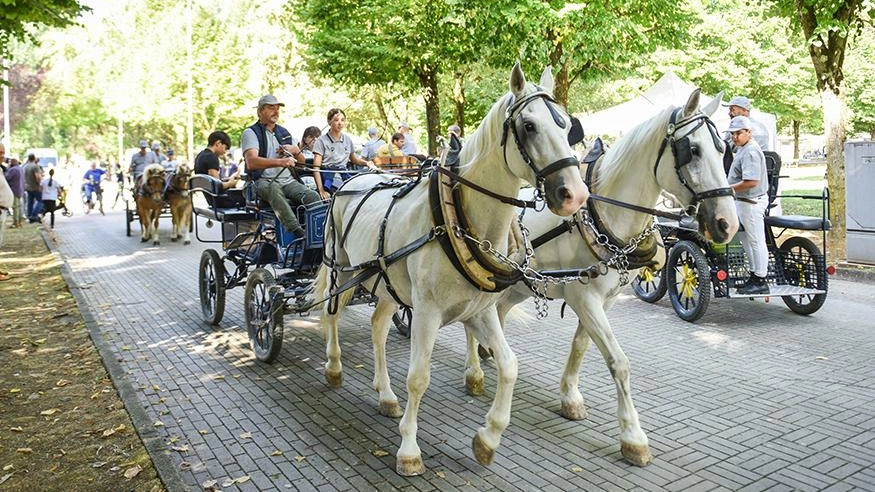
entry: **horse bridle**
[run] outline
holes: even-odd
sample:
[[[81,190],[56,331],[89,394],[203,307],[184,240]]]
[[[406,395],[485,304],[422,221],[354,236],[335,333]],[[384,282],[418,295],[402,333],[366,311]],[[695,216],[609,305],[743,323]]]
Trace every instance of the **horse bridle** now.
[[[580,165],[576,157],[562,158],[548,165],[542,169],[538,169],[526,149],[517,129],[516,121],[523,109],[536,99],[543,99],[554,120],[560,128],[566,128],[566,122],[560,113],[552,106],[550,102],[558,104],[550,94],[540,89],[517,100],[511,94],[506,111],[506,118],[503,124],[503,130],[501,144],[504,150],[504,160],[507,165],[507,148],[506,144],[508,131],[513,135],[516,146],[524,162],[528,165],[535,175],[537,196],[543,199],[544,195],[544,182],[549,175],[568,167]]]
[[[703,125],[707,125],[716,149],[722,154],[724,150],[724,143],[717,135],[716,127],[709,117],[699,112],[689,119],[677,122],[678,116],[683,108],[677,108],[671,113],[666,135],[660,146],[653,169],[654,177],[656,176],[661,157],[667,145],[671,148],[674,159],[674,168],[682,185],[688,189],[693,196],[692,202],[686,208],[689,215],[694,216],[698,210],[699,202],[705,199],[727,196],[734,196],[734,190],[729,187],[717,188],[701,192],[697,192],[691,187],[681,171],[693,161],[693,156],[689,136]],[[696,125],[680,137],[676,139],[675,134],[681,129],[693,123]]]

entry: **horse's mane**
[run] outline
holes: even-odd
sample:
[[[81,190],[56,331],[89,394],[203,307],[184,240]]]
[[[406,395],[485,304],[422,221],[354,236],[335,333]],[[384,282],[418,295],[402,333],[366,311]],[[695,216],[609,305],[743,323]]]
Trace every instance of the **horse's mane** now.
[[[473,133],[469,135],[460,153],[460,168],[472,164],[492,150],[496,142],[501,142],[504,118],[511,93],[507,93],[492,106]],[[526,87],[522,97],[539,90],[532,82],[526,82]]]
[[[675,108],[669,107],[647,120],[637,125],[628,133],[619,139],[606,153],[603,160],[598,168],[598,172],[592,186],[600,194],[605,195],[610,191],[604,187],[609,187],[613,184],[621,184],[616,178],[626,167],[639,165],[639,161],[643,159],[654,162],[662,139],[665,135],[669,116]],[[647,171],[651,171],[648,167]]]

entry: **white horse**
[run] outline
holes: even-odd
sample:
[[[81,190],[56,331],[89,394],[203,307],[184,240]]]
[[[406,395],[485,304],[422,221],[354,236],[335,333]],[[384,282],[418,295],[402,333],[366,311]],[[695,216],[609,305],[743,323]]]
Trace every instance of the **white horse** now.
[[[601,233],[622,248],[650,228],[653,214],[596,201],[599,195],[647,209],[654,206],[662,189],[670,192],[684,204],[698,209],[698,217],[705,234],[718,243],[728,242],[739,228],[735,205],[723,171],[721,141],[708,117],[718,108],[722,93],[699,112],[699,92],[697,88],[683,108],[669,108],[634,128],[589,169],[587,182],[593,194],[588,203],[588,217]],[[580,318],[560,382],[561,415],[569,419],[584,419],[587,413],[578,385],[580,365],[592,339],[601,352],[616,384],[622,455],[632,464],[644,466],[652,460],[647,437],[640,426],[638,415],[631,398],[629,361],[614,336],[606,312],[624,286],[618,268],[602,269],[599,275],[588,279],[588,284],[578,281],[547,283],[547,297],[564,299]],[[576,215],[574,224],[549,214],[526,212],[523,223],[530,231],[535,245],[536,269],[556,271],[582,269],[614,257],[610,248],[600,247],[590,239],[594,236],[582,212]],[[467,321],[468,349],[465,378],[468,392],[475,395],[483,393],[483,376],[474,339],[476,328]],[[504,290],[497,307],[502,324],[509,309],[532,296],[532,290],[523,284]],[[647,260],[656,245],[643,240],[628,259]],[[545,240],[549,231],[562,233],[540,245],[539,238]]]
[[[548,207],[556,214],[566,216],[577,211],[589,195],[568,140],[572,122],[568,114],[552,98],[553,79],[549,68],[543,72],[539,86],[527,82],[517,63],[509,76],[510,93],[495,103],[460,153],[459,182],[445,174],[433,174],[396,201],[392,199],[398,188],[374,191],[381,186],[391,186],[392,176],[371,173],[353,178],[334,196],[326,226],[324,260],[327,266],[320,270],[316,291],[325,295],[356,282],[353,276],[372,277],[364,286],[374,290],[379,299],[371,320],[375,359],[374,389],[379,392],[380,413],[397,417],[401,412],[396,395],[391,390],[385,356],[385,345],[391,319],[401,303],[413,307],[410,364],[407,378],[408,400],[399,427],[403,439],[397,453],[396,471],[403,476],[423,474],[425,469],[416,439],[419,404],[430,380],[430,360],[438,328],[460,320],[476,320],[476,336],[493,347],[500,376],[498,389],[484,427],[478,430],[472,444],[475,457],[481,464],[489,464],[509,422],[512,393],[517,373],[517,360],[504,338],[495,307],[502,272],[483,277],[468,254],[477,255],[487,249],[485,262],[507,266],[494,258],[508,253],[509,235],[516,208],[512,203],[525,181],[541,188]],[[333,307],[327,302],[320,319],[327,338],[326,381],[333,386],[339,386],[343,377],[337,327],[340,312],[352,291],[348,288]],[[433,216],[433,212],[455,199],[457,216]],[[439,203],[430,202],[430,187],[442,195]],[[461,248],[462,259],[449,258],[453,248]]]

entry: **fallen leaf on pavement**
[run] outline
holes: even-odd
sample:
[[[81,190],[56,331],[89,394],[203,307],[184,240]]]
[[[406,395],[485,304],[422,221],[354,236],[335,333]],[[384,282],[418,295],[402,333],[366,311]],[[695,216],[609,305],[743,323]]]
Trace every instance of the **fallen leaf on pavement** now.
[[[284,453],[280,450],[274,450],[271,454],[271,456],[282,456]]]
[[[136,466],[130,468],[124,472],[124,476],[129,480],[135,477],[142,471],[142,467],[138,466],[140,465],[134,465]]]
[[[16,449],[16,452],[24,454],[29,454],[33,452],[34,451],[30,448],[20,448]]]
[[[377,457],[384,457],[389,455],[389,453],[388,452],[383,450],[377,449],[372,452],[373,455]]]
[[[40,412],[40,415],[46,416],[50,416],[60,411],[59,409],[55,408],[46,410]]]
[[[251,439],[252,437],[252,436],[251,432],[246,432],[242,434],[239,437],[243,439]]]

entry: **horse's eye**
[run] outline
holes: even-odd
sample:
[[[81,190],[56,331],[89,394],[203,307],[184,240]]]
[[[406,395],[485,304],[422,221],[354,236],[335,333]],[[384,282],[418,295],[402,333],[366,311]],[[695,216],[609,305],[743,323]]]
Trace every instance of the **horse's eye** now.
[[[699,156],[700,155],[699,148],[697,145],[691,145],[690,148],[691,154],[695,156]]]
[[[526,122],[524,125],[526,132],[530,133],[535,131],[535,126],[534,124],[530,122]]]

